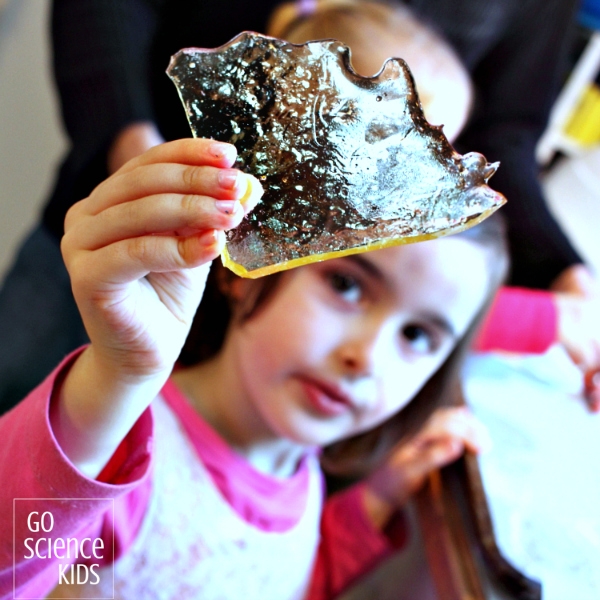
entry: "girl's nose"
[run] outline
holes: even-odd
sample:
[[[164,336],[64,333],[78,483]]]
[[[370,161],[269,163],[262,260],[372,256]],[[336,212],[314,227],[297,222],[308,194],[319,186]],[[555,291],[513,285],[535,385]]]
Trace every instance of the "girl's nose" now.
[[[337,348],[337,358],[344,374],[355,378],[373,376],[376,372],[379,364],[387,354],[389,356],[394,350],[389,346],[384,326],[375,327],[371,326],[349,335]]]

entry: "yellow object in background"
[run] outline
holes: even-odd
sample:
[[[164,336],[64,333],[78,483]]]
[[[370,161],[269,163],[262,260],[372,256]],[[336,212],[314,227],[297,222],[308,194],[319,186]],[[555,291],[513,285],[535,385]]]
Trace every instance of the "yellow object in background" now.
[[[583,146],[589,147],[600,143],[600,87],[593,83],[585,87],[578,105],[565,125],[565,134]]]

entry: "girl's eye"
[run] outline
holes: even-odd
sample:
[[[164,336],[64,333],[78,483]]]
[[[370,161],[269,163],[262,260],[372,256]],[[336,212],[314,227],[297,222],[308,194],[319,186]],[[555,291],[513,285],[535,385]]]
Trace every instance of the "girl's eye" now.
[[[362,290],[361,286],[356,278],[347,274],[337,272],[330,274],[329,279],[331,287],[340,295],[344,297],[344,299],[350,302],[356,302],[360,300],[362,295]]]
[[[402,330],[402,336],[407,341],[410,346],[412,351],[418,354],[428,354],[434,352],[436,348],[436,345],[434,337],[427,329],[421,326],[413,324],[407,324]]]

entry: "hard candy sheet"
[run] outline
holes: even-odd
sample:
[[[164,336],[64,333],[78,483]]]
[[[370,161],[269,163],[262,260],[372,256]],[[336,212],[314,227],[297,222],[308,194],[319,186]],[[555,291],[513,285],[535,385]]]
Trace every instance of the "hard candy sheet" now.
[[[255,277],[318,260],[432,238],[467,228],[494,212],[505,200],[485,184],[497,168],[478,153],[457,155],[439,128],[430,126],[424,118],[409,69],[402,59],[389,59],[376,77],[364,78],[351,69],[349,49],[334,39],[297,45],[246,31],[217,50],[185,49],[173,56],[168,72],[180,94],[194,135],[234,143],[238,150],[237,167],[261,179],[265,192],[262,201],[237,229],[227,232],[227,245],[223,257],[225,264],[240,275]]]

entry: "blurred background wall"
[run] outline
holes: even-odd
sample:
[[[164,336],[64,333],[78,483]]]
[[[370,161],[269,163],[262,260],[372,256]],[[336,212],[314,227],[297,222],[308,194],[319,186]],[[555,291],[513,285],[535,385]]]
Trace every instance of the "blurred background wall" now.
[[[33,224],[52,183],[54,172],[65,147],[65,143],[60,127],[51,79],[48,37],[48,20],[49,0],[0,0],[0,278],[4,273],[17,243]]]
[[[51,0],[0,0],[0,279],[4,274],[17,244],[33,224],[51,186],[55,170],[66,145],[60,125],[50,70],[48,11]],[[582,155],[564,158],[556,163],[543,180],[550,204],[573,238],[575,244],[595,269],[600,273],[600,145],[594,145]]]

